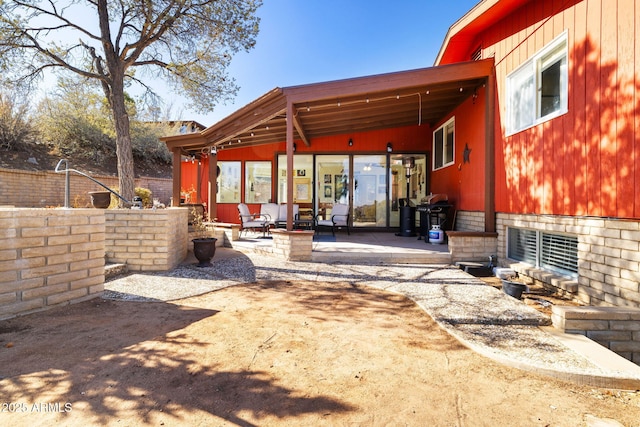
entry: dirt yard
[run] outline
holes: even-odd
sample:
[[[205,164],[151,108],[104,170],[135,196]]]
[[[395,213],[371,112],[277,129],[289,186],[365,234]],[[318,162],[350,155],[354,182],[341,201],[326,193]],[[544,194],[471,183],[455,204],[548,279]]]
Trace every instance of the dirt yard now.
[[[134,426],[337,426],[582,426],[611,425],[640,426],[640,400],[636,393],[582,387],[502,366],[474,353],[444,332],[421,310],[404,297],[372,289],[335,284],[275,282],[233,287],[172,303],[96,300],[0,323],[0,424],[10,426],[91,425]]]

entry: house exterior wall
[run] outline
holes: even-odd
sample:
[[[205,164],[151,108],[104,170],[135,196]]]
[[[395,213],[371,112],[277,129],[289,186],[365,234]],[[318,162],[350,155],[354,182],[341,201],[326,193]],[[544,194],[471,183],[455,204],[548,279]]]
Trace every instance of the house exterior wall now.
[[[445,193],[458,211],[484,211],[485,153],[485,88],[479,87],[475,96],[472,95],[443,120],[435,126],[434,130],[453,117],[455,118],[454,148],[455,148],[453,165],[431,172],[431,190],[434,194]],[[470,231],[484,231],[484,223],[481,229],[456,228],[457,230]],[[468,161],[465,161],[464,152],[466,148],[470,150],[468,154]],[[431,143],[433,136],[429,134],[429,143]]]
[[[432,128],[427,124],[411,126],[366,132],[356,132],[348,134],[314,138],[308,147],[300,140],[295,141],[297,154],[385,154],[388,141],[393,144],[393,153],[409,152],[414,153],[426,153],[431,151],[432,139]],[[217,161],[242,161],[241,177],[245,175],[244,162],[264,160],[272,162],[272,178],[275,185],[277,167],[277,155],[286,153],[286,145],[284,141],[277,144],[267,144],[244,148],[218,150]],[[197,161],[184,161],[181,168],[181,190],[197,189],[198,185],[198,177],[200,177],[200,188],[201,202],[208,202],[205,198],[207,194],[208,158],[199,165]],[[217,203],[217,220],[221,222],[238,223],[237,203]],[[245,182],[242,177],[240,193],[244,202]],[[275,200],[276,185],[273,186],[272,200]],[[249,205],[252,211],[259,210],[258,205],[254,206]],[[353,146],[348,146],[348,139],[353,139]]]
[[[522,274],[552,285],[573,295],[573,297],[586,305],[640,307],[640,222],[633,220],[607,218],[564,216],[547,216],[511,214],[498,214],[497,219],[498,243],[498,254],[507,254],[507,227],[516,227],[543,230],[548,232],[575,235],[578,240],[578,273],[576,279],[570,279],[503,258],[498,260],[501,265],[508,266]]]
[[[638,256],[640,237],[640,140],[638,132],[640,121],[640,85],[635,77],[640,65],[640,45],[636,42],[640,28],[640,10],[634,0],[534,0],[517,7],[505,2],[496,6],[509,13],[492,22],[484,17],[497,16],[488,10],[471,25],[460,29],[467,39],[474,30],[474,41],[466,44],[469,50],[441,57],[467,60],[479,46],[482,50],[482,58],[494,57],[496,90],[495,153],[495,205],[497,222],[499,263],[517,269],[523,274],[571,293],[584,304],[639,307],[640,260]],[[506,137],[506,77],[565,31],[567,35],[568,55],[568,112],[557,117]],[[573,236],[578,239],[578,271],[575,277],[564,277],[507,259],[507,227],[516,227]],[[473,213],[459,211],[456,229],[474,228]],[[459,197],[464,201],[468,191],[462,186]]]
[[[479,34],[477,42],[482,46],[483,57],[494,56],[499,112],[496,123],[496,208],[497,212],[636,218],[640,218],[640,161],[637,154],[640,150],[640,143],[636,137],[637,113],[640,107],[640,88],[635,78],[635,71],[640,63],[640,48],[636,43],[640,11],[633,0],[590,0],[561,2],[549,1],[531,1]],[[568,34],[568,113],[506,138],[504,129],[506,80],[508,74],[566,30]]]

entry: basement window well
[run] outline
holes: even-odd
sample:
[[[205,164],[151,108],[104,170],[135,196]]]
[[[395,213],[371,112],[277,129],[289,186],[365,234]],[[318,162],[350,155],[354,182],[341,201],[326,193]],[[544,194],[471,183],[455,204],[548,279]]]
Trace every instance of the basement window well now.
[[[508,227],[508,236],[507,254],[508,258],[518,261],[524,262],[543,269],[567,276],[576,277],[578,272],[578,241],[576,236],[569,235],[548,233],[536,230]]]

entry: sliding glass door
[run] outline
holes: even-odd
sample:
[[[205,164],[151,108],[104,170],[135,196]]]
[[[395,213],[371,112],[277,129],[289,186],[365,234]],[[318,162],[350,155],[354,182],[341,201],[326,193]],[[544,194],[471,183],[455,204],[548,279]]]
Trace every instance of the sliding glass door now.
[[[301,217],[318,216],[323,219],[330,219],[334,204],[346,204],[350,206],[352,227],[371,228],[399,227],[399,208],[407,203],[413,206],[419,204],[426,195],[428,186],[427,165],[428,158],[423,154],[380,154],[362,155],[333,154],[331,155],[294,155],[294,168],[292,172],[294,184],[294,203],[299,204]],[[277,196],[278,203],[284,203],[286,199],[287,172],[285,155],[278,155],[277,180],[278,185]],[[407,171],[404,160],[411,157],[415,166]]]
[[[316,206],[318,216],[323,219],[330,219],[334,204],[350,204],[350,157],[347,155],[318,155],[316,158],[316,174],[315,178],[316,184]]]
[[[387,159],[386,155],[353,155],[353,211],[353,227],[387,227]]]

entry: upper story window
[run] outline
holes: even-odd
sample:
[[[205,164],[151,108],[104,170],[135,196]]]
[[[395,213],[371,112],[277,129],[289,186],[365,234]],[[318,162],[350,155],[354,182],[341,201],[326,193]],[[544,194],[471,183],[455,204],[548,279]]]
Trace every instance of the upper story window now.
[[[433,171],[450,165],[454,163],[455,122],[455,118],[451,118],[433,133]]]
[[[526,62],[507,76],[506,85],[506,134],[510,135],[566,113],[568,108],[568,100],[567,33],[565,32],[558,37]]]

